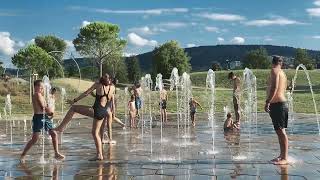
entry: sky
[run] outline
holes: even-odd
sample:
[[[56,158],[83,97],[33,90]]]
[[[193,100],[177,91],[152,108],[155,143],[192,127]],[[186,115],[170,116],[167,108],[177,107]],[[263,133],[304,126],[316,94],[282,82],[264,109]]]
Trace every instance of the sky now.
[[[80,28],[94,21],[102,21],[119,25],[120,29],[120,38],[127,40],[128,44],[124,51],[125,55],[139,54],[153,50],[155,46],[158,46],[170,40],[177,40],[182,47],[190,47],[223,44],[266,44],[297,47],[316,50],[320,50],[320,0],[203,0],[96,0],[85,1],[73,0],[43,0],[39,1],[33,0],[23,1],[19,0],[1,1],[0,12],[0,59],[6,64],[10,63],[12,56],[20,49],[34,42],[34,38],[38,35],[55,35],[65,40],[68,46],[68,52],[75,52],[72,42],[79,32]]]

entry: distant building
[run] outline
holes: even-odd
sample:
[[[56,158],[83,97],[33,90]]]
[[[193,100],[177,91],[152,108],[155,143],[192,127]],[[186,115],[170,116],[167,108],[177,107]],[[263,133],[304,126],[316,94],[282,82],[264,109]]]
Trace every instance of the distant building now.
[[[242,65],[241,61],[231,61],[230,64],[230,69],[236,69],[241,67]]]

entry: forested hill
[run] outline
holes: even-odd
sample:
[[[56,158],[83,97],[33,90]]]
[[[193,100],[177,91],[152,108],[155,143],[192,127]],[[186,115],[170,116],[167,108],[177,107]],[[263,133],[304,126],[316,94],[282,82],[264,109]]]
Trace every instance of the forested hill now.
[[[284,46],[262,45],[217,45],[215,46],[202,46],[189,48],[185,48],[185,50],[191,58],[192,71],[206,70],[210,68],[214,62],[218,62],[224,64],[227,59],[232,60],[232,61],[237,60],[242,61],[247,51],[258,49],[260,47],[265,47],[269,55],[279,55],[289,57],[295,57],[296,48]],[[141,67],[141,69],[145,70],[150,71],[152,67],[152,52],[142,54],[138,55],[139,60]],[[308,50],[308,54],[313,58],[320,57],[320,51]]]
[[[227,59],[233,61],[237,60],[242,61],[245,55],[248,51],[257,49],[263,46],[267,51],[269,55],[279,55],[287,57],[295,57],[296,48],[284,46],[262,45],[217,45],[215,46],[202,46],[189,48],[185,48],[185,50],[191,58],[192,71],[199,71],[206,70],[212,67],[213,62],[219,62],[222,66]],[[137,55],[140,63],[141,69],[145,72],[150,72],[152,68],[152,52],[148,52],[143,54]],[[78,61],[80,67],[91,66],[96,64],[90,62],[90,60],[81,58],[77,58],[77,63]],[[308,50],[308,54],[313,58],[320,57],[320,51]],[[71,65],[75,63],[70,60],[66,60],[65,65]]]

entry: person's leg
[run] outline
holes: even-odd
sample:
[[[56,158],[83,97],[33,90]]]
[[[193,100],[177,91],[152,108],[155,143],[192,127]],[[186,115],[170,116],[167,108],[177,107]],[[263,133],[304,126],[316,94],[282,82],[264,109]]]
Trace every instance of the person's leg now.
[[[194,128],[195,124],[195,113],[191,112],[191,117],[192,125]]]
[[[237,124],[238,123],[240,123],[240,106],[238,98],[234,97],[233,98],[234,110]]]
[[[167,121],[167,113],[166,109],[162,110],[164,111],[164,117],[166,123]]]
[[[38,141],[40,132],[34,132],[31,139],[29,140],[24,149],[20,157],[20,161],[23,162],[24,162],[24,160],[25,156],[32,146]]]
[[[94,119],[93,122],[92,129],[92,133],[91,131],[95,144],[97,153],[96,157],[95,157],[89,160],[103,160],[102,146],[100,134],[100,129],[103,122],[103,120],[98,120]]]
[[[115,117],[112,119],[117,122],[116,123],[120,124],[122,127],[125,127],[125,125],[119,118]]]
[[[164,118],[163,109],[161,107],[160,116],[161,122],[164,122]]]
[[[288,158],[288,138],[284,128],[282,129],[277,130],[277,134],[279,135],[280,143],[281,141],[280,146],[280,158],[281,158],[280,160],[275,162],[275,164],[279,165],[283,165],[289,163],[287,162]]]
[[[53,146],[54,148],[55,154],[55,158],[58,159],[63,159],[64,157],[63,155],[59,153],[58,145],[58,141],[57,134],[55,131],[51,130],[49,130],[49,133],[51,137]]]
[[[108,133],[109,143],[113,144],[116,142],[112,140],[112,127],[113,115],[111,111],[109,109],[108,111],[107,119]]]
[[[54,128],[54,130],[59,132],[63,132],[66,126],[71,120],[74,114],[77,113],[78,113],[85,116],[92,117],[93,119],[94,113],[93,108],[89,106],[79,105],[72,105],[71,107],[58,127]]]

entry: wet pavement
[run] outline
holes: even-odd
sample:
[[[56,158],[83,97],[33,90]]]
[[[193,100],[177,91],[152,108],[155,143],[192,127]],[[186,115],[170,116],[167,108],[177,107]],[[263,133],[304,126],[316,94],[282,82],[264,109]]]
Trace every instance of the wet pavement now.
[[[31,133],[31,121],[15,120],[11,145],[10,123],[0,119],[0,179],[87,179],[181,179],[241,179],[246,180],[250,179],[261,180],[291,179],[296,180],[311,179],[320,180],[320,138],[315,115],[296,114],[294,123],[289,123],[288,133],[289,137],[289,165],[281,166],[275,166],[268,161],[277,156],[279,152],[278,141],[273,129],[269,115],[259,112],[257,126],[248,122],[242,122],[241,132],[225,134],[223,132],[223,123],[224,119],[219,113],[216,118],[214,135],[205,114],[199,115],[195,129],[185,126],[185,121],[181,121],[179,134],[175,115],[169,116],[169,121],[164,127],[162,132],[163,136],[161,142],[161,134],[159,121],[154,121],[151,129],[149,121],[145,122],[145,127],[136,129],[123,129],[114,123],[113,139],[117,141],[116,145],[104,145],[104,152],[105,160],[98,162],[87,161],[95,155],[95,148],[91,133],[92,120],[87,118],[74,119],[63,135],[60,150],[67,158],[63,161],[54,161],[51,141],[46,134],[45,139],[45,157],[46,163],[40,163],[40,158],[42,154],[41,140],[31,149],[24,164],[20,164],[18,158]]]

